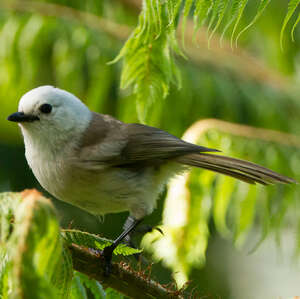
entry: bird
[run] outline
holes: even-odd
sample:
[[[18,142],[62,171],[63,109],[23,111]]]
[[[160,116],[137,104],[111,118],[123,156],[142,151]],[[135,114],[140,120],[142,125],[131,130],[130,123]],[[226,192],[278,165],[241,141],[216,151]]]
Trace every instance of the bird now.
[[[152,213],[156,206],[156,202],[166,183],[173,177],[182,173],[191,167],[198,167],[233,177],[250,184],[258,183],[265,185],[280,183],[287,184],[296,182],[295,180],[254,163],[218,154],[219,150],[209,148],[186,142],[158,128],[136,123],[124,123],[111,116],[93,112],[79,99],[74,95],[66,91],[52,86],[47,85],[38,87],[29,91],[22,96],[19,102],[18,111],[8,116],[8,120],[19,124],[24,139],[26,159],[33,173],[43,188],[58,199],[67,202],[84,210],[94,215],[102,215],[127,211],[129,215],[124,225],[122,233],[118,236],[110,246],[105,247],[102,253],[105,260],[105,274],[109,276],[113,251],[119,243],[131,234],[142,221],[144,217]]]

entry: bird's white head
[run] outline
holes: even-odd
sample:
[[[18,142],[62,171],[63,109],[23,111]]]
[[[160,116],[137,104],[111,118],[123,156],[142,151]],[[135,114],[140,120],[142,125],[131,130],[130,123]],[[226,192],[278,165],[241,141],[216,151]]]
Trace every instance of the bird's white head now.
[[[18,112],[14,113],[8,117],[8,120],[18,122],[21,127],[23,134],[32,136],[32,138],[45,139],[66,139],[83,132],[87,128],[92,116],[90,111],[86,105],[82,103],[79,99],[72,94],[66,91],[50,86],[41,86],[28,92],[20,98]]]

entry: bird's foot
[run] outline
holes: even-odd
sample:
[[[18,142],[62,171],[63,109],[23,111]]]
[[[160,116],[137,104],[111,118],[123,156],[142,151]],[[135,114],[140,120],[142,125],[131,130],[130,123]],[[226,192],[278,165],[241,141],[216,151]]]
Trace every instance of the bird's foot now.
[[[104,272],[104,276],[108,277],[111,274],[112,266],[111,262],[114,249],[133,231],[142,220],[143,219],[138,220],[130,216],[129,216],[126,221],[125,223],[123,232],[116,238],[110,246],[105,247],[103,251],[101,252],[103,259],[104,257],[105,265]]]
[[[111,273],[112,269],[112,262],[111,264],[112,259],[112,255],[115,248],[115,246],[113,245],[112,245],[105,247],[101,252],[101,254],[103,258],[105,263],[104,266],[104,275],[105,277],[109,277]]]

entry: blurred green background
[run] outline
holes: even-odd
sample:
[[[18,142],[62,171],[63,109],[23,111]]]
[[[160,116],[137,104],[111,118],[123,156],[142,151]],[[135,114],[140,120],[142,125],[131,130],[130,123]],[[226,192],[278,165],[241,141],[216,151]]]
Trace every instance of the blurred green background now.
[[[217,147],[225,154],[248,159],[300,180],[300,140],[300,101],[299,97],[300,63],[300,28],[296,27],[294,43],[287,32],[284,38],[284,51],[280,49],[279,39],[281,27],[287,8],[286,1],[274,0],[256,24],[241,36],[237,48],[231,48],[226,37],[221,48],[219,35],[215,34],[208,50],[206,29],[200,30],[198,43],[186,42],[186,59],[181,57],[175,58],[181,73],[182,87],[172,86],[167,99],[153,103],[148,112],[147,123],[161,128],[179,137],[199,119],[215,118],[238,124],[279,131],[291,135],[280,135],[270,140],[268,130],[263,138],[244,136],[244,129],[240,126],[240,132],[223,131],[220,127],[213,126],[193,140],[208,146]],[[155,235],[145,240],[150,259],[162,258],[167,260],[168,266],[160,261],[153,266],[153,275],[165,284],[171,282],[172,270],[179,284],[189,278],[191,290],[197,286],[197,292],[206,298],[287,298],[300,293],[298,276],[300,268],[295,254],[300,247],[299,186],[273,187],[266,190],[249,188],[230,179],[226,181],[205,171],[194,171],[183,183],[191,193],[189,202],[183,194],[180,200],[188,203],[189,211],[184,215],[189,218],[180,228],[167,219],[181,217],[180,204],[173,210],[168,206],[172,204],[169,191],[166,209],[163,200],[167,192],[161,196],[157,209],[145,222],[155,226],[164,223],[168,240],[158,246],[151,244],[159,237]],[[119,89],[122,62],[108,65],[117,55],[132,29],[137,23],[140,1],[129,0],[69,1],[0,1],[0,191],[19,191],[29,187],[41,189],[26,163],[21,133],[15,124],[9,123],[5,118],[11,113],[17,111],[18,100],[26,91],[41,85],[53,85],[73,93],[81,99],[94,111],[110,114],[125,122],[137,122],[136,103],[131,91]],[[53,199],[58,210],[62,226],[70,226],[94,232],[110,238],[116,238],[128,214],[106,215],[103,221],[66,204]],[[250,1],[239,26],[247,25],[254,15],[258,1]],[[249,256],[248,253],[264,238],[265,242]],[[187,38],[192,34],[187,26]],[[182,271],[183,275],[176,275],[176,271]],[[163,245],[166,252],[160,252]]]

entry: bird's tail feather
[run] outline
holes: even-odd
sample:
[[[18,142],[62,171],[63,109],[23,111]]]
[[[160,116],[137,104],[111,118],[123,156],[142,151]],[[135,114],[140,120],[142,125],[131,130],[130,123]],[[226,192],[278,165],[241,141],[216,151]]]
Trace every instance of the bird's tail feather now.
[[[199,153],[194,153],[178,157],[176,161],[182,164],[198,167],[214,171],[215,172],[225,174],[246,182],[252,184],[259,183],[265,185],[273,184],[278,183],[297,183],[296,181],[288,177],[279,174],[271,170],[256,164],[246,161],[234,158],[219,155]]]

